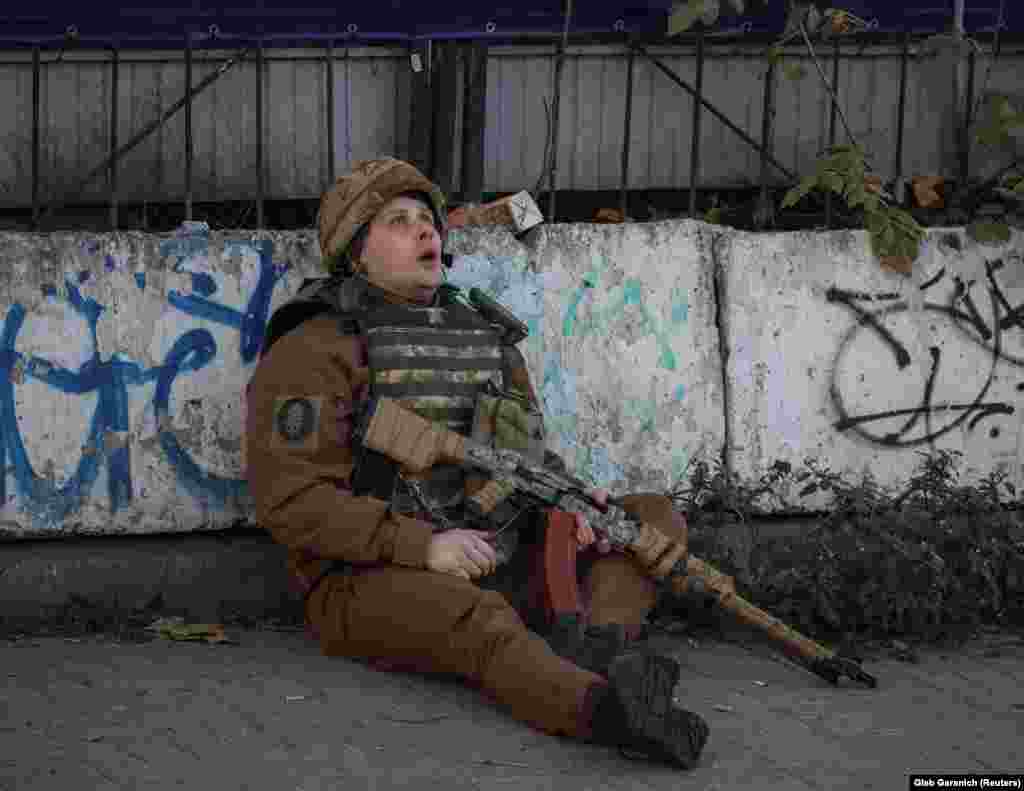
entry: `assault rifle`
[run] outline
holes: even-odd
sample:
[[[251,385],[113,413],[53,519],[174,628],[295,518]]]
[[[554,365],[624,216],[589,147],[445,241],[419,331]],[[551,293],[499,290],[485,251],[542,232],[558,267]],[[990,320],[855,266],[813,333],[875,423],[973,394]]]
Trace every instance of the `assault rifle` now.
[[[550,615],[579,613],[575,576],[576,548],[573,511],[584,515],[593,529],[608,540],[613,550],[628,553],[647,539],[650,528],[624,514],[621,499],[611,498],[604,505],[593,497],[591,488],[574,477],[554,472],[514,451],[489,448],[409,411],[393,398],[370,399],[354,432],[363,449],[378,453],[401,465],[403,475],[419,476],[436,464],[454,464],[489,478],[483,488],[468,499],[467,508],[471,516],[486,520],[500,504],[511,498],[547,510],[549,515],[544,544],[545,596]],[[689,554],[677,562],[662,581],[674,592],[685,595],[695,580],[722,608],[739,619],[764,631],[785,653],[812,672],[836,685],[842,675],[873,688],[878,681],[860,667],[859,661],[839,655],[803,635],[737,594],[731,578],[701,559]]]

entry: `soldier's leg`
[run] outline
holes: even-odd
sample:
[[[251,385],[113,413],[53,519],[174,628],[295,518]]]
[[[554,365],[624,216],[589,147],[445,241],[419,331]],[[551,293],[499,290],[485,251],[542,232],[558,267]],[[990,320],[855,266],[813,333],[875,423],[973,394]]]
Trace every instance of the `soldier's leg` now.
[[[655,584],[638,559],[619,554],[611,554],[595,557],[597,550],[587,550],[589,566],[584,575],[584,592],[588,602],[590,625],[597,626],[620,624],[624,626],[628,637],[636,636],[656,602],[657,592]],[[672,542],[686,543],[686,524],[682,514],[675,510],[669,497],[653,495],[632,495],[624,498],[623,507],[630,515],[655,528]]]
[[[593,684],[604,685],[606,680],[557,656],[543,639],[528,630],[511,605],[498,592],[482,590],[472,582],[450,575],[395,566],[383,566],[330,575],[313,593],[307,605],[308,616],[319,637],[324,653],[368,660],[381,659],[392,660],[423,672],[455,674],[476,685],[510,710],[513,716],[549,733],[586,737],[589,719],[586,709],[587,691]]]

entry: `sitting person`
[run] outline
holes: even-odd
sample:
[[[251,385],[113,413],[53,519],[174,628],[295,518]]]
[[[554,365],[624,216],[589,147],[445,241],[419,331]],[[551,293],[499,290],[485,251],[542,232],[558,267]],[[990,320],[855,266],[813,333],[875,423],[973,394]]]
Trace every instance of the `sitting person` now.
[[[463,501],[483,484],[454,466],[436,466],[416,488],[395,467],[365,472],[353,442],[354,416],[368,397],[390,396],[422,415],[469,436],[479,396],[492,386],[519,394],[535,416],[541,413],[522,355],[505,335],[462,301],[444,281],[442,250],[447,229],[444,198],[439,189],[408,162],[387,158],[361,163],[323,195],[319,217],[319,244],[331,277],[308,283],[270,319],[260,360],[247,389],[247,476],[259,523],[289,550],[289,569],[303,590],[307,620],[325,653],[423,672],[454,674],[482,690],[520,720],[542,730],[612,746],[684,768],[694,767],[709,735],[705,720],[672,701],[681,668],[676,660],[630,647],[657,598],[650,571],[686,555],[686,524],[666,497],[640,495],[625,499],[624,508],[636,519],[656,527],[665,540],[647,557],[613,554],[579,514],[575,536],[585,565],[586,633],[541,635],[526,624],[541,622],[536,613],[518,612],[507,597],[485,585],[496,569],[497,550],[487,531],[467,518]],[[557,455],[541,451],[546,464],[561,465]],[[603,490],[593,490],[599,502],[608,496]]]

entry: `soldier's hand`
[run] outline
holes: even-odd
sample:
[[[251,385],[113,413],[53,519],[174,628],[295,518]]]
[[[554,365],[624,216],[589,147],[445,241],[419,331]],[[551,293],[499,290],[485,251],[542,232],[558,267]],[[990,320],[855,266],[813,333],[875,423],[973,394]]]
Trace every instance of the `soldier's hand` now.
[[[443,533],[433,534],[428,548],[426,564],[428,569],[436,572],[452,574],[467,579],[472,579],[492,573],[497,565],[496,549],[486,541],[487,532],[464,529],[453,529]]]
[[[594,545],[601,554],[607,554],[611,548],[607,537],[591,527],[584,516],[578,513],[574,513],[576,524],[576,531],[577,549],[581,550]],[[590,495],[602,505],[606,503],[609,495],[607,490],[600,488],[590,490]]]

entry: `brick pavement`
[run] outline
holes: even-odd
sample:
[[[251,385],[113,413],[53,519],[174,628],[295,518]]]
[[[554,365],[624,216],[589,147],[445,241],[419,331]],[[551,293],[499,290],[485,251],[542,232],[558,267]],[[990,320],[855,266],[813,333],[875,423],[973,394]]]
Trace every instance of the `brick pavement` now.
[[[845,683],[837,689],[791,665],[763,646],[662,637],[659,644],[678,653],[687,668],[677,696],[708,719],[712,733],[700,767],[688,773],[623,759],[610,749],[553,738],[520,725],[469,689],[453,681],[377,672],[357,663],[323,657],[303,633],[230,629],[237,646],[166,642],[132,643],[101,636],[79,638],[39,637],[0,642],[0,790],[13,791],[140,789],[204,789],[262,791],[333,789],[557,789],[563,791],[590,789],[904,789],[911,771],[944,772],[1024,771],[1024,642],[1014,637],[995,653],[969,646],[957,651],[928,650],[915,665],[887,658],[865,665],[881,682],[874,691]]]

